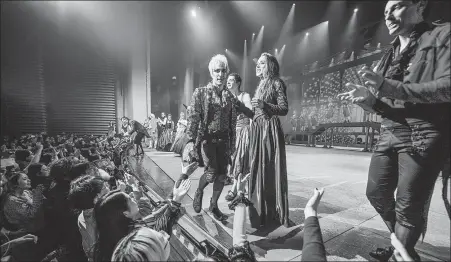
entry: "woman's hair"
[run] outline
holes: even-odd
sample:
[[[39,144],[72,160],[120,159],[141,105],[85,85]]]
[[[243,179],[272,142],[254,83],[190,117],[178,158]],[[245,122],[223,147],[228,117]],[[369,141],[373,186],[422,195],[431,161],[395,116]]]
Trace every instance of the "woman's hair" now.
[[[33,163],[28,167],[28,171],[27,174],[30,178],[36,176],[41,172],[41,167],[42,169],[43,164],[39,163]]]
[[[255,94],[255,97],[260,97],[258,98],[266,99],[270,96],[276,93],[276,85],[281,85],[285,92],[286,89],[285,84],[279,77],[279,64],[276,58],[272,55],[268,53],[264,53],[260,56],[266,57],[267,63],[267,71],[263,78],[260,82]]]
[[[68,198],[72,205],[76,209],[84,210],[94,208],[94,199],[100,194],[102,190],[105,185],[104,181],[98,176],[85,175],[78,178],[71,182]]]
[[[111,257],[111,261],[133,262],[156,261],[167,261],[169,257],[168,247],[168,240],[164,238],[164,235],[156,231],[146,227],[140,227],[134,230],[125,237],[119,241]]]
[[[241,78],[239,74],[237,73],[232,73],[228,76],[233,76],[235,80],[236,83],[238,83],[238,90],[242,89],[241,88],[242,79]]]
[[[17,150],[15,153],[15,160],[18,161],[26,161],[26,158],[30,156],[31,155],[30,151],[26,150]]]
[[[134,221],[130,218],[126,217],[123,212],[128,210],[128,200],[126,194],[118,190],[114,190],[104,195],[96,204],[94,208],[94,214],[98,231],[98,240],[95,247],[95,261],[111,261],[111,257],[115,246],[121,238],[125,237],[132,229],[134,225]]]
[[[267,63],[267,71],[265,76],[263,77],[273,79],[271,78],[279,77],[279,68],[280,70],[279,64],[275,56],[274,56],[269,53],[265,52],[260,55],[266,57]]]
[[[227,75],[229,73],[229,69],[228,62],[227,58],[223,55],[222,54],[218,54],[214,56],[213,56],[210,61],[208,67],[211,76],[216,65],[221,65],[225,67]]]
[[[40,181],[39,177],[38,177],[40,173],[43,166],[43,164],[37,163],[33,163],[28,167],[28,171],[27,174],[30,180],[31,180],[31,184],[32,188],[34,188],[38,185]]]
[[[21,175],[23,174],[26,175],[22,172],[14,172],[10,177],[9,175],[8,180],[7,187],[9,191],[10,192],[14,191],[18,186],[19,182],[18,181]]]

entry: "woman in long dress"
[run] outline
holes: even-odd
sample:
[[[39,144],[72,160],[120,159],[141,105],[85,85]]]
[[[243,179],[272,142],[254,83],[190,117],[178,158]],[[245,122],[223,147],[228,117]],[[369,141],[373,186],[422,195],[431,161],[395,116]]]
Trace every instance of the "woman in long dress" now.
[[[171,145],[172,145],[174,137],[173,133],[174,131],[174,123],[172,120],[172,115],[168,113],[168,117],[163,120],[162,125],[162,132],[158,142],[158,148],[156,149],[163,151],[169,151]]]
[[[182,154],[184,145],[185,145],[187,141],[185,141],[184,136],[187,125],[187,120],[186,120],[184,112],[180,112],[180,118],[177,123],[177,129],[175,138],[172,146],[170,150],[171,151],[178,154]]]
[[[288,226],[289,217],[288,194],[287,176],[286,157],[284,135],[279,117],[287,115],[288,111],[288,104],[286,94],[286,87],[283,81],[279,76],[279,64],[276,58],[268,53],[263,53],[257,62],[256,69],[256,75],[260,78],[260,82],[254,97],[251,102],[254,109],[254,113],[253,120],[250,126],[250,146],[249,150],[250,162],[250,171],[251,175],[249,187],[249,194],[253,205],[250,209],[250,220],[252,228],[257,228],[260,226],[270,225],[276,223]]]
[[[249,135],[250,127],[250,119],[240,108],[243,106],[250,110],[252,109],[250,96],[248,93],[241,90],[241,86],[242,80],[238,73],[233,73],[228,76],[227,84],[227,88],[240,103],[241,105],[237,109],[240,113],[237,117],[235,151],[231,157],[231,161],[229,170],[228,179],[234,181],[232,189],[228,192],[225,198],[229,201],[233,200],[235,197],[236,179],[240,173],[244,175],[249,174],[249,143],[250,139]]]

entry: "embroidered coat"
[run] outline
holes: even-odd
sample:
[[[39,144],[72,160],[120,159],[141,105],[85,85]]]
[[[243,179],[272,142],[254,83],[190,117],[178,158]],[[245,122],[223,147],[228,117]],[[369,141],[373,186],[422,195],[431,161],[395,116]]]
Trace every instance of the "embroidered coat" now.
[[[211,109],[211,106],[216,96],[215,92],[217,92],[211,82],[206,86],[197,88],[194,92],[192,96],[190,107],[188,108],[187,115],[188,124],[186,132],[190,140],[195,141],[195,146],[198,150],[202,141],[208,133],[208,125],[210,120],[208,116]],[[236,137],[236,131],[237,111],[233,103],[233,96],[227,90],[223,90],[221,94],[222,98],[222,106],[230,106],[231,110],[230,119],[228,119],[229,127],[229,132],[228,151],[230,155],[233,153]]]

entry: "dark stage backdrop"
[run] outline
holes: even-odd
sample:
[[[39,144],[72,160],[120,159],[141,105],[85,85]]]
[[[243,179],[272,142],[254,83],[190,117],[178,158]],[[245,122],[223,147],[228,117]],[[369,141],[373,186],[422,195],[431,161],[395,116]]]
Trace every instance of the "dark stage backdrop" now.
[[[108,127],[108,122],[116,119],[116,94],[115,90],[119,71],[110,57],[100,50],[99,46],[93,41],[82,40],[87,38],[79,37],[81,24],[62,25],[39,17],[30,9],[25,6],[25,2],[2,2],[1,27],[1,129],[2,135],[18,135],[26,133],[42,132],[55,133],[106,134]]]

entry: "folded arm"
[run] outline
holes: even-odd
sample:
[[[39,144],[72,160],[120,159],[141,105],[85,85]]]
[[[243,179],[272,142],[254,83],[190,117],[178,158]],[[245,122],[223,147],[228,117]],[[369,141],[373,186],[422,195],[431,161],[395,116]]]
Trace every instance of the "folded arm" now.
[[[36,189],[32,191],[32,203],[28,203],[21,201],[14,196],[9,196],[4,206],[4,211],[5,215],[9,222],[13,224],[18,225],[22,227],[29,225],[34,219],[37,213],[41,207],[43,199],[43,194],[42,194],[44,187],[40,184]]]
[[[288,112],[288,103],[286,93],[286,87],[283,81],[277,79],[274,83],[276,92],[277,92],[277,104],[273,104],[265,102],[264,101],[264,105],[263,109],[270,115],[273,115],[286,116]]]

